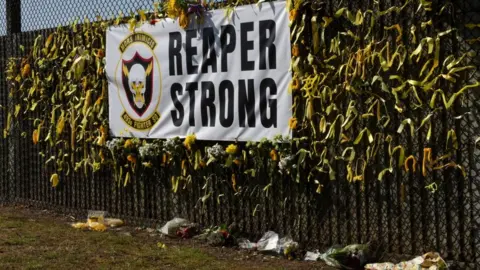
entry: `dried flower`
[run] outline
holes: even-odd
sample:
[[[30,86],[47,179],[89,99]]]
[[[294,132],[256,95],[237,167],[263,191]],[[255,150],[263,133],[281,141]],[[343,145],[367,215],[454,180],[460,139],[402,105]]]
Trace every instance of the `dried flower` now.
[[[59,183],[59,178],[58,173],[57,175],[56,173],[52,175],[50,179],[50,183],[51,182],[53,187],[56,187]]]
[[[31,69],[30,64],[27,63],[27,65],[26,63],[22,69],[21,74],[24,79],[26,77],[29,76]]]
[[[183,144],[184,145],[186,149],[190,151],[193,144],[194,144],[196,140],[196,136],[193,134],[191,135],[186,136],[186,137]]]
[[[296,117],[291,117],[289,120],[289,128],[293,130],[297,128],[298,121]]]
[[[132,163],[135,164],[136,162],[136,157],[134,155],[130,154],[127,156],[127,160]]]
[[[238,150],[237,147],[238,149],[237,145],[234,144],[230,144],[226,149],[226,153],[231,154],[231,155],[236,154],[237,150]]]
[[[296,9],[292,9],[289,13],[289,20],[292,21],[296,19],[297,15],[297,11]]]
[[[298,78],[296,77],[294,77],[290,83],[290,89],[293,91],[298,90],[300,87],[300,82]]]
[[[278,160],[278,156],[276,150],[274,149],[273,148],[270,152],[270,156],[273,161],[277,161]]]
[[[33,131],[32,139],[34,144],[37,144],[39,140],[39,133],[37,129]]]
[[[105,55],[103,49],[99,49],[97,52],[96,57],[99,58],[103,58]]]
[[[299,56],[300,52],[299,46],[296,44],[292,47],[292,55],[295,57]]]
[[[63,111],[59,119],[58,120],[56,127],[56,132],[57,136],[61,135],[61,134],[63,131],[65,123],[65,119]]]
[[[101,125],[99,129],[100,133],[100,136],[97,143],[98,145],[103,146],[105,144],[107,136],[107,133],[104,127],[102,126]]]

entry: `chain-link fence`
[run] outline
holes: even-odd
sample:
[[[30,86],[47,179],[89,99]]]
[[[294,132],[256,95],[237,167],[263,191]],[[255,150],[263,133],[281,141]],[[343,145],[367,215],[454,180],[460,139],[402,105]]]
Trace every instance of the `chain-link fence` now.
[[[266,174],[259,174],[255,177],[240,176],[238,181],[249,185],[243,196],[237,196],[225,183],[231,174],[222,169],[212,168],[196,176],[189,188],[172,194],[169,184],[170,174],[169,170],[156,170],[137,175],[130,185],[124,187],[113,180],[112,172],[105,170],[87,176],[77,172],[65,178],[62,187],[53,189],[48,180],[53,171],[44,165],[45,160],[38,153],[49,153],[45,146],[33,145],[29,136],[34,131],[29,121],[21,121],[12,127],[9,136],[0,143],[0,202],[11,201],[56,209],[83,216],[88,209],[101,209],[130,222],[151,225],[161,223],[176,216],[181,216],[205,224],[237,223],[241,231],[257,236],[270,229],[283,234],[289,234],[309,248],[324,248],[333,244],[346,244],[373,241],[382,244],[388,259],[398,259],[435,250],[460,269],[474,269],[480,265],[480,152],[475,145],[479,120],[480,96],[472,91],[468,96],[466,105],[459,109],[470,113],[458,120],[442,113],[432,123],[433,135],[430,143],[425,143],[426,133],[414,138],[406,136],[399,139],[408,147],[407,152],[422,152],[425,146],[434,148],[441,141],[439,137],[451,126],[456,126],[459,148],[455,153],[457,162],[465,166],[468,176],[465,180],[454,171],[434,172],[428,178],[403,175],[395,172],[379,182],[376,176],[389,160],[386,143],[381,147],[377,159],[378,166],[367,169],[364,187],[343,180],[331,181],[324,188],[321,194],[316,194],[314,183],[295,184],[290,178],[277,178],[268,193],[263,192]],[[0,0],[0,93],[2,130],[8,123],[6,109],[16,105],[8,97],[9,90],[4,72],[8,57],[23,57],[29,50],[38,34],[46,34],[58,25],[65,25],[76,19],[116,16],[120,10],[125,14],[140,9],[149,9],[153,4],[148,0],[110,1],[91,0],[85,1],[60,0]],[[441,21],[458,29],[459,40],[445,41],[447,49],[458,55],[468,52],[470,64],[479,66],[480,43],[471,42],[480,37],[480,28],[469,28],[464,25],[480,23],[480,4],[474,0],[452,2],[449,7],[452,17]],[[441,180],[442,184],[433,195],[425,189],[425,184]],[[415,20],[415,10],[405,10],[399,15],[406,20]],[[330,15],[334,13],[341,1],[329,0],[327,5]],[[352,10],[372,1],[348,2]],[[384,8],[404,1],[380,1]],[[345,169],[339,167],[337,179],[346,179]],[[478,80],[479,74],[475,71],[466,80]],[[205,191],[201,179],[208,179],[211,183]],[[213,199],[202,202],[201,198],[210,193]],[[422,115],[411,115],[412,118],[421,119]],[[396,123],[401,122],[394,117]]]

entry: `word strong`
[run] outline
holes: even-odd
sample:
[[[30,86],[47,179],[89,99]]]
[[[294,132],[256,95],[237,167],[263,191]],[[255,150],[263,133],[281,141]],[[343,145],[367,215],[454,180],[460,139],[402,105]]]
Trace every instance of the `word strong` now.
[[[256,141],[266,138],[272,139],[276,135],[290,136],[288,121],[291,116],[292,99],[288,92],[288,85],[291,79],[289,71],[290,57],[289,21],[284,2],[271,2],[263,4],[238,7],[231,18],[226,18],[224,10],[218,10],[207,13],[203,25],[193,25],[188,29],[179,28],[177,21],[167,19],[153,26],[147,24],[137,29],[135,33],[145,33],[135,38],[123,28],[110,28],[107,37],[107,72],[110,82],[110,127],[115,135],[123,134],[139,137],[169,138],[176,136],[182,137],[195,133],[198,139],[209,140],[227,140]],[[153,125],[140,125],[141,119],[122,117],[122,112],[117,108],[118,98],[123,105],[122,95],[117,94],[123,90],[115,78],[121,71],[116,71],[116,62],[123,49],[138,45],[130,58],[139,60],[139,74],[147,74],[144,81],[131,81],[123,80],[131,85],[126,93],[134,112],[145,112],[149,107],[137,107],[146,103],[148,96],[144,97],[144,85],[152,85],[152,91],[162,92],[158,95],[160,101],[155,114],[151,115],[149,121]],[[150,63],[154,63],[158,58],[159,75],[151,77]],[[142,52],[156,44],[153,50],[154,58],[145,58]],[[145,129],[136,128],[128,123],[134,122]],[[125,66],[131,65],[127,60]],[[153,71],[157,67],[153,64]]]
[[[169,71],[171,76],[181,76],[185,73],[184,66],[188,75],[220,73],[219,76],[229,72],[229,65],[234,66],[236,59],[240,59],[240,71],[267,70],[276,70],[276,51],[274,42],[276,33],[275,20],[258,21],[258,31],[254,31],[254,22],[241,23],[238,39],[236,28],[232,25],[221,26],[221,31],[216,35],[213,27],[204,27],[201,36],[201,49],[194,46],[192,40],[198,39],[197,30],[193,29],[187,30],[185,36],[185,48],[181,47],[183,43],[181,32],[169,33]],[[217,116],[222,127],[232,127],[234,120],[234,114],[239,115],[236,128],[252,127],[256,126],[255,108],[256,102],[255,94],[256,90],[260,93],[259,109],[261,117],[261,123],[264,128],[277,127],[277,107],[276,100],[277,88],[275,80],[268,78],[261,78],[261,82],[256,84],[253,79],[246,80],[242,79],[233,82],[227,77],[217,84],[211,81],[187,82],[185,86],[175,82],[171,88],[172,100],[177,110],[171,112],[174,126],[182,126],[184,117],[184,108],[178,96],[188,94],[189,102],[189,126],[195,126],[195,111],[196,101],[200,101],[201,123],[202,127],[210,126],[215,128]],[[201,53],[201,64],[194,64],[194,57],[198,55],[199,49]],[[255,39],[249,39],[248,33],[255,33],[259,33],[255,47]],[[240,58],[234,56],[228,57],[240,51]],[[249,51],[254,57],[249,61]],[[246,125],[246,115],[250,116]],[[219,42],[219,47],[214,46]]]

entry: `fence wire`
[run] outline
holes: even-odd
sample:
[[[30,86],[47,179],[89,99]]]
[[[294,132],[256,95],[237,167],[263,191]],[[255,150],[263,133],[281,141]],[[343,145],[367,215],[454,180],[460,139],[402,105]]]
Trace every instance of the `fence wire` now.
[[[252,237],[257,237],[267,230],[274,230],[283,235],[290,235],[309,248],[325,248],[333,244],[363,243],[373,241],[383,244],[387,259],[396,260],[434,250],[459,269],[476,269],[480,264],[480,152],[474,142],[480,127],[480,95],[471,91],[466,98],[467,105],[459,109],[470,113],[460,119],[453,119],[445,114],[432,121],[434,137],[429,144],[425,143],[426,133],[414,138],[402,137],[398,143],[408,146],[407,152],[421,152],[424,147],[434,147],[450,127],[455,126],[458,133],[459,150],[455,153],[457,161],[466,167],[468,177],[464,180],[455,171],[435,172],[427,178],[405,177],[395,172],[380,182],[375,177],[389,161],[387,143],[380,150],[377,159],[378,166],[367,170],[364,188],[341,180],[328,182],[321,195],[315,194],[314,183],[297,184],[284,177],[276,178],[267,196],[259,187],[249,190],[249,196],[236,196],[223,182],[228,181],[231,173],[215,167],[196,178],[211,177],[211,190],[203,190],[200,181],[193,181],[191,188],[172,193],[169,184],[170,173],[166,170],[156,170],[139,175],[126,187],[120,186],[112,179],[112,172],[105,169],[89,176],[79,173],[66,178],[61,188],[53,189],[48,181],[53,169],[46,167],[39,153],[49,151],[45,146],[32,145],[30,135],[34,131],[29,121],[20,121],[19,125],[13,126],[9,136],[0,143],[0,203],[8,202],[32,204],[41,207],[47,207],[82,216],[90,209],[106,210],[112,215],[126,219],[130,223],[154,226],[179,215],[203,224],[236,223],[241,231],[248,233]],[[1,0],[0,5],[0,115],[2,131],[7,123],[6,109],[15,105],[9,98],[4,71],[8,57],[22,57],[33,45],[33,41],[39,34],[47,35],[55,26],[67,24],[76,19],[116,16],[120,10],[126,15],[131,11],[150,8],[153,2],[144,0],[114,1],[32,0]],[[480,2],[475,0],[451,1],[451,18],[442,19],[442,23],[449,24],[458,29],[458,39],[443,45],[452,53],[459,55],[468,52],[469,63],[479,67],[480,42],[468,42],[480,37],[480,28],[469,28],[464,25],[480,23]],[[259,174],[255,178],[240,176],[239,183],[265,183],[266,175]],[[434,195],[427,191],[425,184],[440,180],[442,184]],[[370,0],[349,1],[350,8],[354,10],[370,3]],[[329,0],[326,6],[329,13],[334,13],[341,1]],[[415,10],[405,10],[399,16],[412,20],[421,20],[412,16]],[[402,0],[380,1],[382,6],[401,5]],[[217,197],[202,203],[200,199],[209,192]],[[480,74],[475,69],[466,80],[478,80]],[[336,168],[338,179],[345,178],[346,172],[341,168]],[[422,119],[424,115],[410,115],[415,119]],[[217,196],[223,202],[218,205]],[[360,128],[354,127],[356,133]]]

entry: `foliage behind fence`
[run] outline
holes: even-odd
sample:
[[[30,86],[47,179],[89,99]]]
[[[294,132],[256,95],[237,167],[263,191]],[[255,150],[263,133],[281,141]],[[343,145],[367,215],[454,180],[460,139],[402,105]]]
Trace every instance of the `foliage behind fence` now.
[[[465,168],[468,177],[464,180],[458,171],[450,170],[434,172],[426,177],[395,171],[379,182],[376,177],[390,162],[387,143],[381,144],[375,166],[367,169],[363,181],[352,183],[346,182],[347,172],[342,165],[334,168],[337,173],[336,181],[325,181],[321,194],[316,194],[317,185],[313,182],[294,183],[290,177],[278,175],[271,182],[266,173],[258,173],[255,177],[239,174],[238,182],[247,187],[242,194],[236,194],[229,185],[231,172],[224,168],[211,167],[196,175],[188,188],[175,193],[171,191],[170,177],[174,174],[167,168],[156,170],[144,170],[133,179],[132,184],[124,187],[113,180],[111,171],[107,168],[95,173],[76,173],[62,178],[63,184],[54,190],[48,180],[54,171],[38,153],[51,153],[52,149],[44,145],[33,145],[30,138],[35,126],[27,119],[22,119],[10,129],[10,135],[0,143],[0,202],[17,202],[52,208],[83,215],[87,209],[101,209],[134,223],[149,224],[161,223],[175,216],[182,216],[204,224],[237,223],[242,231],[258,236],[270,229],[289,235],[312,248],[323,248],[332,244],[344,244],[377,240],[384,243],[388,254],[416,255],[432,250],[439,251],[444,258],[460,264],[460,268],[474,268],[480,264],[480,237],[479,233],[480,211],[480,153],[476,148],[475,142],[480,100],[475,92],[467,92],[464,104],[458,107],[457,115],[470,111],[458,120],[446,113],[439,114],[432,119],[432,140],[426,143],[427,130],[421,131],[414,137],[405,132],[396,142],[405,145],[407,153],[418,153],[418,159],[426,146],[434,150],[444,148],[446,132],[454,125],[459,146],[455,154],[456,162]],[[479,37],[478,28],[464,25],[480,23],[480,7],[473,1],[452,2],[449,12],[451,18],[439,21],[457,29],[459,38],[442,40],[447,50],[458,56],[471,51],[466,61],[478,67],[480,49],[474,39]],[[9,57],[21,58],[32,48],[35,38],[40,34],[47,36],[53,29],[42,29],[22,33],[19,21],[24,25],[42,25],[43,18],[19,14],[19,1],[7,1],[8,35],[0,37],[0,70],[4,70]],[[7,125],[7,110],[11,111],[17,102],[8,98],[8,87],[4,72],[0,72],[0,91],[2,130]],[[413,15],[416,10],[406,10],[399,14],[385,17],[379,24],[389,26],[399,19],[406,25],[409,20],[423,20]],[[332,16],[340,7],[340,1],[326,1],[326,14]],[[347,8],[351,10],[364,9],[373,1],[348,2]],[[395,5],[400,7],[404,1],[382,1],[383,10]],[[479,78],[476,70],[460,79],[467,83]],[[424,186],[439,182],[438,190],[433,194]],[[129,3],[131,10],[143,8],[145,2]],[[399,127],[402,118],[393,114],[392,126]],[[412,113],[411,117],[419,124],[425,116]],[[58,23],[67,23],[57,12],[54,18],[62,18]],[[355,133],[360,132],[362,126],[354,126]],[[101,5],[101,9],[111,9],[111,6]],[[265,193],[264,188],[270,183],[271,187]],[[347,108],[349,99],[341,105]],[[66,2],[58,1],[58,8]],[[201,201],[209,193],[209,199]]]

